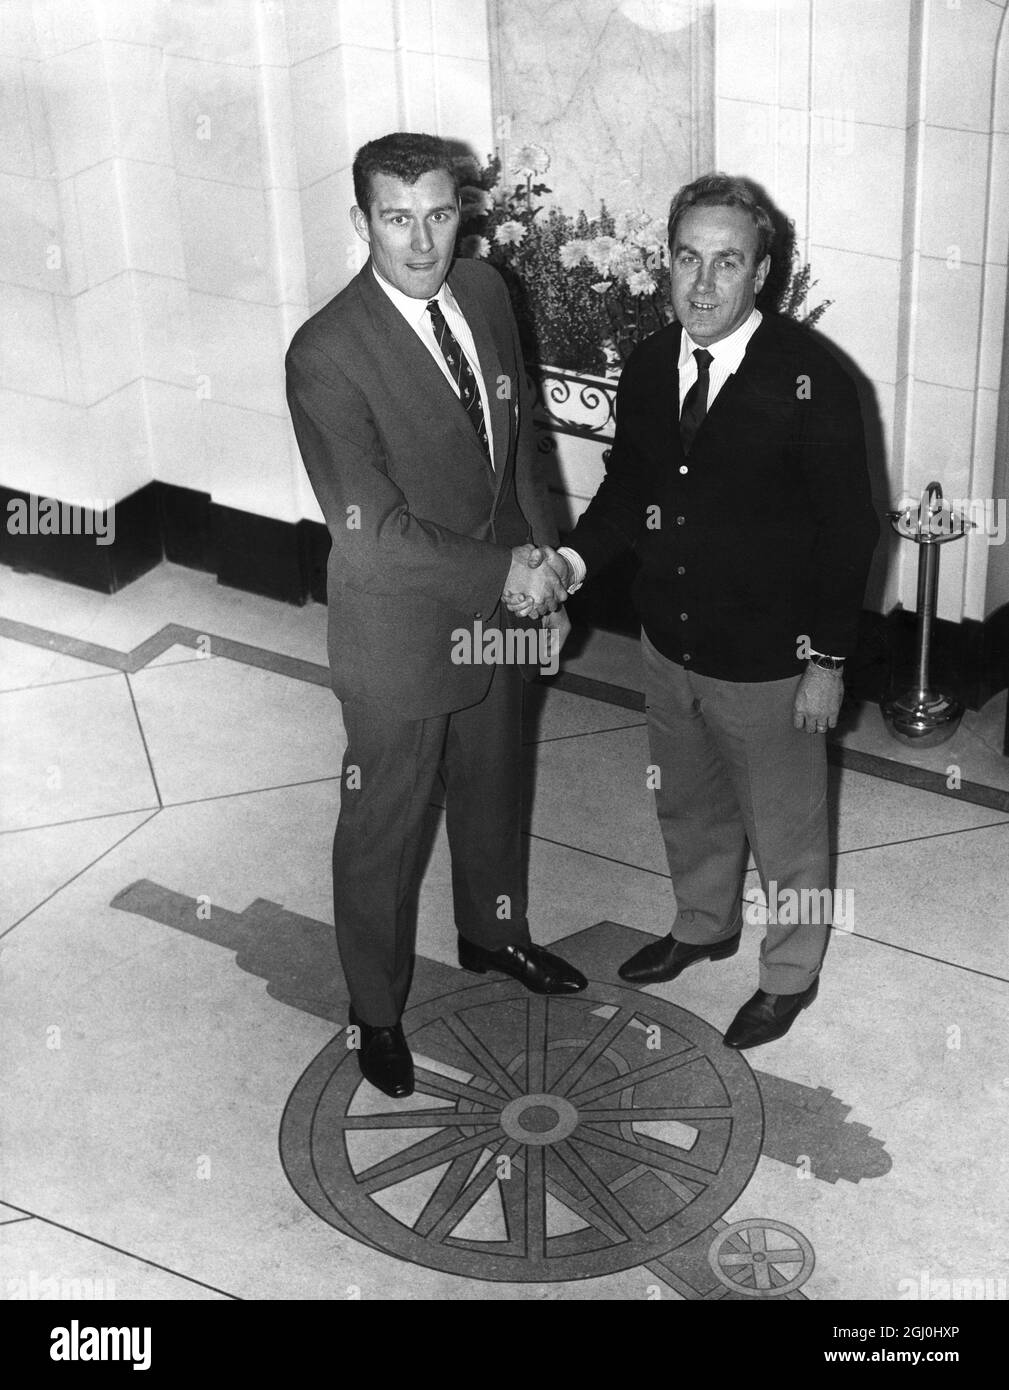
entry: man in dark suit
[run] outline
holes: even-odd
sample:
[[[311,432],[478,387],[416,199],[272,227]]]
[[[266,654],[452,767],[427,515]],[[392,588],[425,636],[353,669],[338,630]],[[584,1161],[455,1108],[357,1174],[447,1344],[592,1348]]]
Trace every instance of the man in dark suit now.
[[[843,694],[843,660],[852,648],[878,525],[871,503],[860,408],[852,380],[810,332],[789,319],[756,310],[755,299],[767,277],[774,224],[744,182],[713,174],[679,190],[669,220],[673,304],[678,321],[640,344],[620,378],[615,439],[605,480],[560,555],[570,563],[572,587],[630,546],[642,559],[634,594],[642,626],[651,760],[655,766],[657,807],[678,907],[673,934],[646,946],[620,968],[623,979],[640,984],[671,980],[694,961],[725,958],[737,950],[741,927],[741,889],[750,844],[769,906],[760,964],[760,988],[738,1012],[724,1038],[729,1047],[748,1048],[782,1036],[815,994],[830,923],[825,731],[835,726]]]
[[[505,286],[495,270],[477,261],[454,260],[460,206],[449,150],[432,136],[399,133],[367,144],[355,156],[353,227],[370,248],[369,262],[350,284],[297,331],[287,354],[288,401],[299,446],[333,541],[328,570],[329,660],[348,738],[333,858],[336,933],[351,1000],[350,1024],[360,1029],[359,1059],[363,1075],[390,1096],[410,1095],[414,1069],[400,1020],[407,996],[415,941],[414,903],[422,864],[422,824],[440,770],[444,773],[459,963],[473,971],[500,970],[540,993],[568,993],[584,988],[585,979],[563,960],[530,942],[521,854],[521,673],[509,654],[503,593],[522,594],[558,641],[566,635],[565,592],[537,547],[557,541],[538,458],[518,335]],[[504,664],[484,664],[489,632],[500,632]]]

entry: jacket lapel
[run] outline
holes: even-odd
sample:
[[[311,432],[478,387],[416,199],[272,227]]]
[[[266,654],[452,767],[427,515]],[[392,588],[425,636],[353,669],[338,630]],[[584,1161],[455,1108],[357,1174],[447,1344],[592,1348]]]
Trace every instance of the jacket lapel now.
[[[376,281],[369,261],[360,273],[360,288],[376,326],[386,337],[389,352],[394,353],[401,363],[404,376],[416,385],[417,391],[439,404],[455,424],[462,446],[474,455],[474,467],[481,468],[490,487],[495,486],[491,467],[465,408],[429,351]],[[485,360],[479,340],[474,332],[482,369]],[[494,419],[495,439],[499,428],[496,414]],[[488,392],[494,397],[484,368]],[[473,327],[469,312],[465,311],[468,323]]]
[[[684,457],[679,427],[679,356],[682,339],[682,326],[676,322],[674,332],[670,339],[670,356],[668,364],[670,389],[663,392],[661,398],[668,403],[668,434],[672,441],[674,457],[680,458]]]

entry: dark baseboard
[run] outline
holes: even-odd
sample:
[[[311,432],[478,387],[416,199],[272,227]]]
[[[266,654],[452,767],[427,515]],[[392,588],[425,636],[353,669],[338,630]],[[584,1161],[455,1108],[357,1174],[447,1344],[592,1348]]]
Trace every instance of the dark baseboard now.
[[[299,525],[212,504],[212,531],[216,574],[220,583],[249,592],[297,604],[304,604],[309,596],[305,581]]]
[[[0,486],[4,525],[0,533],[0,563],[112,594],[165,559],[216,575],[221,584],[295,604],[326,601],[326,565],[331,542],[325,525],[312,521],[286,522],[215,504],[207,493],[154,481],[116,505],[114,541],[100,546],[88,531],[88,512],[82,513],[82,534],[39,535],[11,532],[9,503],[15,499],[31,508],[30,495]],[[1009,604],[983,621],[936,621],[933,633],[932,677],[937,685],[959,696],[968,708],[977,709],[1009,684]],[[886,615],[864,611],[857,646],[846,667],[848,692],[857,699],[876,701],[911,686],[914,670],[915,613],[896,608]],[[574,623],[630,635],[639,631],[629,596],[637,563],[632,555],[620,559],[572,598],[568,608]]]
[[[302,519],[300,526],[302,554],[304,563],[304,577],[307,584],[309,597],[316,602],[325,604],[327,600],[327,564],[331,547],[331,538],[327,527],[322,523]]]
[[[159,564],[164,554],[158,508],[158,484],[152,482],[103,513],[90,508],[72,509],[57,499],[34,496],[16,489],[0,487],[0,506],[3,520],[0,529],[0,562],[18,571],[37,573],[104,593],[114,593]],[[58,528],[55,534],[39,534],[52,525]]]
[[[300,605],[311,599],[325,603],[326,567],[330,543],[326,526],[310,521],[288,523],[213,503],[208,493],[154,481],[116,504],[113,514],[91,512],[67,513],[68,525],[57,534],[38,534],[38,518],[51,512],[50,500],[0,486],[3,523],[0,533],[0,563],[19,571],[35,573],[112,594],[165,560],[214,574],[223,585]],[[100,544],[95,531],[107,533]],[[27,531],[20,528],[22,517],[27,521]]]
[[[174,563],[212,573],[216,572],[213,532],[212,504],[209,494],[171,484],[158,483],[159,511],[165,558]]]

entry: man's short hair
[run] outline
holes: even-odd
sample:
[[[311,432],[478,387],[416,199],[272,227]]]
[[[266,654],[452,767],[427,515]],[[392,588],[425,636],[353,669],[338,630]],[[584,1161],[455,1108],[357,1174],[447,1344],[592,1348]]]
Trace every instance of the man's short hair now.
[[[760,263],[769,253],[774,239],[775,229],[770,213],[760,202],[747,182],[743,179],[716,172],[703,176],[679,189],[671,203],[668,222],[668,242],[672,253],[678,223],[685,213],[694,207],[711,206],[723,206],[738,207],[750,215],[757,230],[756,264]]]
[[[356,204],[367,216],[372,199],[372,177],[376,174],[384,174],[408,184],[414,184],[426,173],[444,170],[453,179],[453,186],[457,183],[452,153],[447,143],[437,137],[421,133],[397,132],[379,138],[364,145],[356,153],[353,164],[353,179]]]

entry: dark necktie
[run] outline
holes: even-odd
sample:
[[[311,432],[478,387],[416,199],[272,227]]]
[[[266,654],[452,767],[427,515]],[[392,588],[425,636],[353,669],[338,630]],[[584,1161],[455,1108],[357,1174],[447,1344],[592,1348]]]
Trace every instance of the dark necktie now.
[[[705,349],[697,348],[693,354],[697,363],[697,379],[688,391],[684,401],[680,417],[680,433],[684,454],[689,453],[695,436],[706,415],[709,389],[709,366],[713,359],[712,354]]]
[[[481,398],[475,375],[457,340],[449,327],[437,300],[430,300],[427,305],[432,321],[436,339],[459,391],[461,402],[465,408],[478,437],[489,460],[490,450]]]

